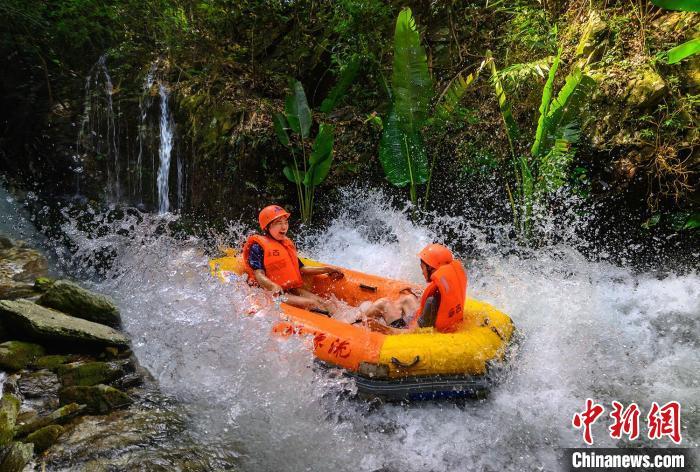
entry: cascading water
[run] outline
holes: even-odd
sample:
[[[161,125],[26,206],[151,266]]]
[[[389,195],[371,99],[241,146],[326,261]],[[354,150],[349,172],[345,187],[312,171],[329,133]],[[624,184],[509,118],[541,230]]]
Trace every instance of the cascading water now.
[[[148,72],[144,80],[143,87],[143,91],[139,101],[139,116],[138,141],[139,146],[136,165],[137,169],[137,181],[135,190],[137,203],[143,203],[143,160],[147,137],[147,121],[148,111],[151,104],[151,92],[155,79],[155,75],[157,68],[157,62],[154,62]]]
[[[184,195],[185,177],[184,162],[182,156],[178,148],[176,166],[177,164],[177,208],[184,208]]]
[[[169,111],[168,101],[169,97],[168,88],[161,82],[159,85],[160,107],[160,128],[159,167],[157,179],[158,200],[159,206],[159,213],[162,214],[169,212],[170,208],[169,195],[169,179],[171,155],[173,146],[173,121]]]
[[[107,244],[115,253],[112,271],[94,287],[118,299],[126,330],[133,336],[133,348],[141,363],[153,373],[163,390],[178,399],[190,413],[190,429],[199,442],[217,450],[219,459],[237,470],[437,471],[448,470],[559,470],[562,448],[581,446],[581,433],[571,427],[571,418],[589,397],[608,405],[614,400],[648,409],[651,402],[679,401],[683,406],[683,447],[697,447],[700,439],[699,350],[700,275],[696,272],[666,274],[644,273],[585,258],[566,237],[556,245],[527,250],[509,245],[507,237],[497,238],[466,217],[437,216],[430,225],[415,225],[405,213],[391,208],[385,195],[369,189],[347,191],[330,224],[321,232],[295,235],[303,253],[317,259],[368,272],[420,282],[421,276],[415,255],[426,242],[443,239],[474,250],[461,255],[469,270],[469,293],[511,314],[522,340],[510,373],[488,399],[459,405],[451,403],[370,406],[339,394],[339,386],[353,387],[335,373],[315,370],[304,339],[270,339],[272,303],[257,315],[249,315],[250,297],[260,292],[237,279],[225,286],[209,275],[206,252],[217,244],[192,237],[185,240],[168,235],[161,219],[111,221],[103,219],[104,237],[83,235],[72,220],[63,227],[79,249],[71,258],[90,262],[90,255]],[[603,418],[592,427],[597,446],[608,447],[624,444],[609,437]],[[224,239],[240,242],[244,234],[243,224],[234,224]],[[651,442],[644,437],[635,444],[669,446],[669,440]]]
[[[118,202],[121,198],[120,165],[118,138],[118,122],[115,117],[113,99],[114,90],[112,80],[106,64],[106,55],[102,55],[90,71],[86,80],[85,89],[84,109],[76,145],[76,154],[74,160],[74,171],[76,175],[76,195],[80,190],[80,177],[84,171],[85,157],[89,154],[98,160],[104,161],[104,167],[107,178],[107,196],[109,200]]]

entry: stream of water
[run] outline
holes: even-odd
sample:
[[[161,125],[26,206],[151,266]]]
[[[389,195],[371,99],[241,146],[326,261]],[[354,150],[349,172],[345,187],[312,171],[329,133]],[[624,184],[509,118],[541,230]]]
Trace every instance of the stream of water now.
[[[334,372],[317,372],[302,339],[282,341],[269,338],[273,304],[255,316],[247,315],[252,290],[239,280],[225,285],[209,276],[206,250],[212,249],[212,240],[175,237],[166,230],[166,220],[153,216],[97,221],[106,229],[100,237],[83,233],[74,219],[62,228],[79,248],[78,253],[62,256],[89,266],[95,254],[108,248],[114,256],[112,267],[101,282],[92,282],[92,287],[112,295],[118,302],[138,359],[154,374],[162,390],[187,408],[192,436],[241,471],[322,471],[559,470],[562,448],[583,446],[581,432],[571,427],[571,416],[584,408],[585,398],[592,398],[610,409],[611,401],[636,402],[645,413],[653,401],[663,404],[673,400],[682,403],[683,447],[697,447],[700,436],[700,277],[697,271],[641,272],[584,257],[573,244],[564,242],[532,250],[515,250],[463,217],[439,216],[431,224],[416,225],[405,212],[394,209],[380,191],[347,190],[332,222],[317,232],[295,232],[302,253],[323,261],[376,274],[420,282],[421,278],[415,255],[424,244],[450,235],[475,249],[463,255],[470,276],[469,294],[510,313],[522,339],[515,361],[505,381],[484,401],[375,406],[339,395],[341,387],[353,388]],[[608,436],[609,417],[593,426],[594,444],[605,448],[625,444]],[[243,222],[233,222],[219,241],[241,241],[246,231]],[[671,441],[643,439],[634,443],[669,447]]]

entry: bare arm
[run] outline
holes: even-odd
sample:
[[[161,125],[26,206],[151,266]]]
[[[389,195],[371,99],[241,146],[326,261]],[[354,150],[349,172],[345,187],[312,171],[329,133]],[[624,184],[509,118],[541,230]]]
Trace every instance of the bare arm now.
[[[277,284],[270,280],[266,275],[264,270],[255,270],[254,272],[255,278],[259,285],[265,289],[272,292],[275,296],[283,293],[283,289]]]
[[[316,275],[327,274],[335,280],[342,278],[344,276],[342,272],[335,268],[326,266],[314,267],[304,266],[299,269],[303,275]]]

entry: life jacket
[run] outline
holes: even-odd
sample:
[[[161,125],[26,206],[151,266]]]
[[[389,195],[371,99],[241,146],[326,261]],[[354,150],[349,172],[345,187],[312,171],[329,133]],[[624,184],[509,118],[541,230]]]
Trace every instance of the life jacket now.
[[[434,326],[438,332],[455,332],[463,322],[467,283],[467,277],[461,262],[454,260],[434,271],[430,277],[431,281],[422,295],[420,306],[410,325],[415,327],[423,313],[428,298],[439,292],[440,301]]]
[[[288,238],[285,237],[283,241],[278,241],[272,237],[261,235],[251,235],[247,240],[243,248],[243,260],[247,274],[251,283],[255,282],[255,277],[254,270],[249,263],[249,258],[251,246],[255,243],[259,244],[262,248],[264,252],[264,263],[265,275],[273,282],[279,285],[285,290],[302,287],[303,282],[299,266],[297,252],[293,242]]]

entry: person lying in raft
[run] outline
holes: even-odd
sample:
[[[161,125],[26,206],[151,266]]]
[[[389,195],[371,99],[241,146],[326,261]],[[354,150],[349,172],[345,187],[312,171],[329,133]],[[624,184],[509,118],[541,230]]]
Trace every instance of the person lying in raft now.
[[[409,291],[400,295],[398,299],[394,301],[383,298],[374,302],[364,314],[367,320],[367,325],[371,330],[389,334],[398,334],[410,332],[422,327],[433,327],[439,332],[453,332],[458,330],[463,320],[463,314],[467,285],[467,277],[461,262],[455,259],[451,251],[446,247],[439,244],[430,244],[420,251],[419,256],[423,276],[428,283],[419,302],[417,296]]]
[[[298,257],[295,245],[286,235],[289,228],[288,218],[290,214],[281,207],[276,205],[270,205],[261,210],[258,219],[260,226],[264,234],[260,235],[254,234],[249,237],[243,247],[243,261],[250,281],[255,282],[275,296],[283,295],[285,303],[301,308],[322,313],[328,315],[334,310],[331,304],[309,291],[303,288],[302,274],[318,275],[327,274],[335,280],[342,278],[344,274],[335,268],[327,267],[305,267]]]

